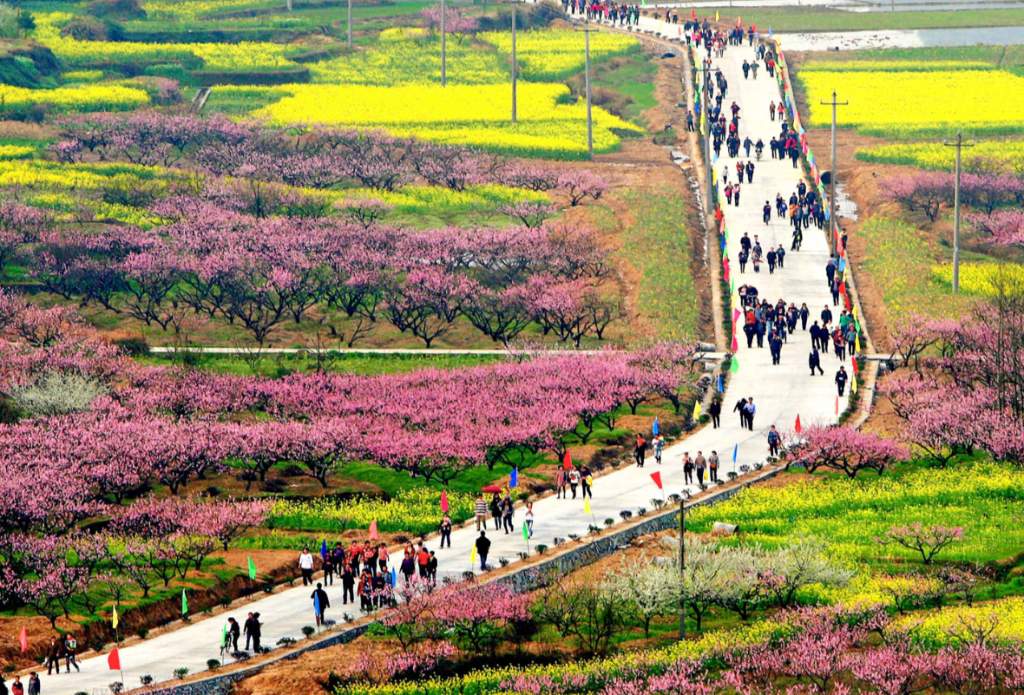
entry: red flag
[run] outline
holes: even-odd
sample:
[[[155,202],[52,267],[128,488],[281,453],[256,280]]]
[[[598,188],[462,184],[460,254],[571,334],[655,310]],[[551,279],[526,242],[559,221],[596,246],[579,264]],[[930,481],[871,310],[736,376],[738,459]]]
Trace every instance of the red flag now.
[[[440,507],[443,513],[448,513],[449,509],[449,503],[447,494],[447,490],[442,490],[440,500]]]
[[[369,527],[369,537],[371,540],[375,540],[379,537],[377,524],[377,520],[372,520]]]
[[[691,20],[696,20],[697,17],[696,12],[694,8],[691,8]]]
[[[851,365],[852,371],[855,376],[858,374],[859,370],[858,365],[855,359],[851,356]]]
[[[837,395],[835,398],[835,413],[838,417],[839,411],[839,398]]]
[[[846,289],[845,282],[840,282],[838,286],[838,290],[840,295],[844,295],[844,297],[846,293]]]
[[[659,489],[663,490],[663,485],[660,471],[655,471],[650,474],[650,476],[656,485]]]
[[[795,425],[795,432],[799,435],[802,431],[802,427],[801,420],[799,414],[796,416]]]
[[[738,352],[738,342],[737,337],[734,330],[732,338],[731,348],[731,352],[734,353]]]
[[[573,466],[571,457],[570,453],[567,449],[564,455],[563,460],[563,470],[570,470]]]
[[[121,670],[121,663],[119,657],[119,652],[116,646],[109,654],[107,659],[109,670]]]
[[[730,268],[728,264],[727,263],[724,267],[724,272],[723,274],[724,280],[727,284],[730,280]]]
[[[27,629],[24,625],[20,630],[19,638],[20,650],[22,654],[26,653],[28,650],[28,640]]]

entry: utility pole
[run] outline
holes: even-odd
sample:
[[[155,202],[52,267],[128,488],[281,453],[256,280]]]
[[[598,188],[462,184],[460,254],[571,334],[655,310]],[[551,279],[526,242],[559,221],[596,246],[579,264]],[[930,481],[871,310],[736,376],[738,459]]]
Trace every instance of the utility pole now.
[[[352,0],[347,0],[347,46],[350,51],[352,48],[352,36],[353,32],[352,27]]]
[[[686,494],[684,490],[680,496],[679,552],[680,574],[680,604],[679,627],[679,641],[685,640],[686,635],[686,629],[685,624],[686,620],[685,581],[685,502]]]
[[[850,102],[837,102],[837,93],[833,90],[831,102],[821,102],[822,105],[831,105],[832,109],[831,136],[831,162],[829,204],[829,220],[830,228],[828,236],[829,245],[835,252],[835,236],[838,229],[838,223],[836,219],[836,191],[837,169],[837,106],[846,106]]]
[[[512,30],[511,37],[511,54],[512,58],[511,73],[512,98],[511,105],[511,123],[517,123],[517,65],[516,42],[517,20],[517,12],[515,3],[512,4],[511,25]]]
[[[700,68],[694,66],[694,72],[700,71],[702,75],[702,86],[703,96],[699,97],[700,109],[698,113],[694,113],[697,131],[700,134],[702,122],[707,122],[707,133],[703,134],[703,146],[707,184],[707,210],[711,210],[714,200],[714,188],[711,158],[711,129],[712,125],[710,117],[711,83],[712,68],[703,64]],[[705,119],[704,114],[708,114]]]
[[[441,0],[440,28],[441,36],[441,66],[440,70],[441,82],[442,87],[446,86],[446,0]]]
[[[587,17],[584,30],[585,38],[585,81],[586,103],[587,135],[587,141],[588,159],[593,160],[593,132],[592,109],[591,77],[590,46],[589,34],[591,30],[589,26],[589,17]]]
[[[954,197],[954,221],[953,254],[952,287],[953,294],[959,294],[960,237],[961,214],[960,209],[960,197],[962,162],[962,148],[967,147],[973,147],[973,144],[964,144],[962,131],[958,131],[955,142],[943,144],[946,146],[955,147],[955,174]]]

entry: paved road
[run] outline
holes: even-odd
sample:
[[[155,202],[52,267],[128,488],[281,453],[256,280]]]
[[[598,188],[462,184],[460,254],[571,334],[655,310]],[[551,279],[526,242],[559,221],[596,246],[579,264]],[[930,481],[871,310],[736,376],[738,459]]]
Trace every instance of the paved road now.
[[[732,375],[725,397],[726,411],[721,429],[705,428],[666,450],[663,464],[657,467],[651,460],[643,470],[632,465],[596,479],[591,515],[585,514],[582,499],[561,500],[549,497],[536,501],[534,546],[573,533],[584,535],[590,523],[602,525],[605,518],[619,519],[619,511],[651,506],[650,500],[660,495],[648,474],[659,469],[669,494],[685,488],[680,462],[683,453],[718,451],[723,461],[722,476],[733,469],[732,450],[738,446],[737,465],[763,461],[767,452],[765,432],[772,423],[790,429],[798,413],[805,425],[832,422],[835,418],[835,392],[831,378],[839,364],[831,354],[824,359],[826,375],[810,378],[806,366],[810,337],[800,332],[783,349],[781,366],[771,366],[768,350],[739,348],[739,371]],[[224,618],[218,616],[196,622],[121,650],[126,685],[137,685],[139,675],[146,672],[159,681],[171,678],[173,669],[184,666],[194,673],[205,669],[206,659],[218,657],[218,642]],[[799,171],[786,162],[761,161],[752,183],[744,186],[742,206],[725,208],[725,217],[730,233],[729,255],[735,268],[739,239],[743,231],[759,235],[762,241],[788,243],[788,226],[782,220],[763,226],[760,208],[766,198],[773,199],[777,191],[787,197],[797,184]],[[802,252],[786,255],[786,269],[771,276],[763,271],[756,280],[762,295],[773,301],[780,297],[819,310],[829,300],[823,268],[828,256],[825,236],[813,229],[806,234]],[[744,80],[739,65],[752,49],[729,48],[723,61],[717,61],[731,84],[727,104],[734,99],[742,106],[743,126],[753,139],[761,138],[767,142],[777,126],[765,118],[768,101],[780,98],[776,83],[761,70],[757,81]],[[256,600],[232,614],[241,621],[248,610],[260,611],[264,625],[264,644],[274,645],[282,635],[302,639],[301,628],[312,623],[310,589],[298,587]],[[43,677],[43,692],[49,695],[71,695],[78,691],[108,693],[107,684],[117,678],[107,669],[105,657],[84,659],[81,674]],[[452,549],[437,550],[442,573],[457,575],[470,568],[470,549],[477,535],[471,527],[454,532]],[[521,535],[490,532],[492,563],[503,557],[514,559],[527,547]],[[754,431],[740,429],[737,417],[727,412],[739,397],[753,397],[758,407]],[[333,604],[328,616],[341,616],[339,587],[329,591]],[[643,17],[641,28],[665,31],[665,26]],[[735,163],[726,158],[716,168]]]

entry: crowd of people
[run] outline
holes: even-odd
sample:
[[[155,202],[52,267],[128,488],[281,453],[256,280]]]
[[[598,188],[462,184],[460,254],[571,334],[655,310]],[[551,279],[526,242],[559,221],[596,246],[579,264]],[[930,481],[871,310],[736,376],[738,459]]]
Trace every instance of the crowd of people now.
[[[607,2],[596,2],[589,0],[562,0],[563,11],[574,16],[584,16],[589,20],[609,23],[614,26],[635,26],[639,23],[640,11],[640,6],[623,3]]]

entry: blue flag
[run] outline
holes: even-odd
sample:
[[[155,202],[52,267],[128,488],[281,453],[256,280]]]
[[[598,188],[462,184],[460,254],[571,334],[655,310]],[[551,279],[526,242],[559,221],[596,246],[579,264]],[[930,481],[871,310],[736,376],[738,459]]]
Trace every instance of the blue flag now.
[[[652,427],[652,432],[654,436],[659,435],[660,431],[660,424],[659,417],[656,416],[653,422]]]
[[[738,453],[738,442],[734,447],[732,458],[734,465],[737,461]]]
[[[769,37],[771,37],[773,36],[773,32],[771,26],[769,26],[768,33]]]
[[[845,257],[840,257],[838,265],[838,268],[839,272],[845,272],[846,266],[846,261]]]
[[[510,475],[510,479],[509,488],[516,488],[518,485],[518,468],[513,468]]]
[[[721,238],[721,250],[724,252],[726,248],[726,239],[723,235]]]
[[[390,584],[393,588],[397,582],[397,577],[395,568],[391,568],[389,579]]]
[[[724,393],[724,377],[720,374],[717,379],[717,389],[719,393]]]
[[[322,558],[326,558],[328,554],[328,547],[325,539],[322,539],[322,545],[321,543],[320,553]]]
[[[318,592],[314,592],[314,608],[315,616],[318,617],[321,615],[321,610],[319,594]]]

